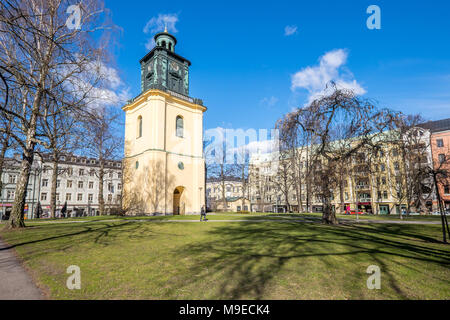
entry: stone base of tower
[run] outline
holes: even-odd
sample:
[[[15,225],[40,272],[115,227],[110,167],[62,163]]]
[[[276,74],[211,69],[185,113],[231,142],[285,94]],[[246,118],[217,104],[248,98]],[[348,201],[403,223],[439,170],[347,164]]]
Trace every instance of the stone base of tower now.
[[[204,160],[166,153],[161,151],[150,151],[143,154],[124,161],[123,208],[128,215],[160,215],[176,215],[199,214],[205,198],[204,181]],[[179,167],[182,162],[182,171]],[[138,164],[136,169],[136,161]]]

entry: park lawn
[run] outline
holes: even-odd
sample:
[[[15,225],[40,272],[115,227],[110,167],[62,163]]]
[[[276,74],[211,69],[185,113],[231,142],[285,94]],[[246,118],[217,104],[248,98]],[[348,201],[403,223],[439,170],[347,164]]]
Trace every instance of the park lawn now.
[[[97,221],[63,224],[36,224],[19,231],[0,230],[0,236],[15,248],[36,281],[54,299],[450,299],[450,246],[440,243],[441,230],[439,225],[419,225],[367,224],[328,226],[317,223],[267,221],[261,222],[195,222],[159,223],[151,220],[140,222],[120,218],[113,221]],[[66,268],[71,265],[78,265],[81,269],[82,290],[68,290]],[[366,285],[368,265],[378,265],[381,270],[381,290],[369,290]]]

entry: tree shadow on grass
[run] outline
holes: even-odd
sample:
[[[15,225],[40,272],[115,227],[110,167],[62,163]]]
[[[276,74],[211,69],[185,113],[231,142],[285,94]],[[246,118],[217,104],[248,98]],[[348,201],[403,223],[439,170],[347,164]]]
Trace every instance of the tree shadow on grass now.
[[[119,237],[131,240],[147,239],[150,237],[171,236],[178,236],[171,233],[156,232],[151,228],[144,227],[144,223],[139,223],[132,221],[123,220],[112,222],[97,222],[90,224],[89,222],[81,224],[58,224],[33,227],[33,235],[27,235],[30,239],[26,241],[11,244],[0,248],[0,250],[7,250],[37,244],[46,244],[42,248],[48,246],[53,250],[67,250],[85,243],[94,243],[105,247],[117,242]],[[52,233],[52,237],[47,235]]]
[[[344,272],[351,272],[354,261],[377,265],[381,268],[384,281],[391,287],[397,297],[406,299],[411,296],[402,289],[394,273],[393,260],[399,258],[409,261],[448,267],[450,262],[450,252],[433,246],[426,246],[414,239],[405,239],[415,234],[410,226],[368,225],[350,225],[330,226],[297,222],[287,223],[253,223],[245,222],[213,227],[208,232],[208,240],[180,247],[176,252],[180,259],[188,257],[195,262],[192,267],[196,276],[174,280],[171,286],[181,288],[189,286],[194,287],[201,284],[202,279],[213,278],[214,293],[207,293],[215,298],[238,299],[248,298],[255,299],[265,299],[280,273],[285,272],[284,268],[292,269],[293,264],[288,265],[291,261],[298,265],[315,258],[316,264],[324,266],[327,271],[343,270],[341,263],[345,263]],[[368,276],[364,270],[360,270],[362,285],[358,284],[361,290],[365,289],[365,282]],[[417,269],[406,264],[403,268],[410,268],[417,273]],[[423,236],[415,237],[424,240]],[[200,298],[212,298],[208,296]],[[324,279],[328,276],[323,274]]]

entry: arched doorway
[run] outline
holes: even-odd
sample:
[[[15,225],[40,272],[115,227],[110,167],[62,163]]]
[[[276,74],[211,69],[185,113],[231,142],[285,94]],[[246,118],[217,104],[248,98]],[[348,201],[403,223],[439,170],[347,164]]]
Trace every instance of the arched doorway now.
[[[181,200],[182,195],[184,188],[185,187],[176,187],[173,193],[173,214],[176,215],[183,215],[184,213],[184,204]]]

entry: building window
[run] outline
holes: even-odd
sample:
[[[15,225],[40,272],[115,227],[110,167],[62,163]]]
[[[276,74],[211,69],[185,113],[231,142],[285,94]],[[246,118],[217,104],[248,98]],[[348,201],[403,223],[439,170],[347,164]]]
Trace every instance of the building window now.
[[[84,169],[79,169],[79,175],[82,176],[84,175]]]
[[[122,173],[120,172],[118,172],[118,178],[121,178],[122,177]]]
[[[394,168],[395,170],[399,170],[400,168],[399,167],[399,163],[398,162],[394,162]]]
[[[7,200],[10,200],[15,198],[15,190],[7,190]]]
[[[142,116],[138,116],[138,127],[137,138],[143,137],[142,136]]]
[[[66,196],[66,201],[71,201],[71,193],[67,193]]]
[[[95,174],[95,170],[93,169],[91,169],[89,173],[89,174],[92,178]]]
[[[184,125],[183,122],[183,118],[181,116],[177,116],[176,119],[176,136],[179,137],[183,137],[183,129]]]
[[[67,171],[67,172],[70,177],[73,173],[73,168],[68,168]]]
[[[118,190],[121,190],[122,189],[122,185],[120,182],[118,185]]]
[[[43,187],[47,187],[48,185],[48,179],[43,179],[42,181],[42,185]]]
[[[67,188],[72,188],[72,180],[67,180]]]
[[[113,176],[113,172],[109,172],[109,178],[112,178]]]
[[[112,194],[108,194],[108,202],[112,202]]]
[[[59,201],[59,193],[56,193],[55,196],[55,200],[58,201]]]
[[[443,139],[437,139],[436,141],[437,147],[442,148],[440,147],[444,147]]]
[[[450,185],[445,185],[444,188],[444,194],[450,194]]]
[[[93,181],[89,181],[89,187],[88,185],[89,189],[93,189],[94,183]]]
[[[60,186],[60,180],[57,180],[56,185],[57,188],[61,187]]]
[[[78,181],[78,188],[83,188],[83,181]]]
[[[383,198],[386,199],[388,198],[387,191],[384,191],[383,194]]]
[[[440,154],[438,155],[439,163],[442,164],[445,162],[445,154]]]
[[[14,183],[12,184],[16,183],[16,175],[9,175],[9,183]]]
[[[108,191],[110,192],[114,192],[114,188],[112,183],[108,183]]]
[[[383,164],[380,165],[380,169],[383,173],[385,170],[385,165]]]
[[[41,201],[46,201],[47,199],[47,193],[41,193]]]
[[[88,194],[88,201],[93,201],[93,194]]]
[[[83,197],[83,194],[82,193],[78,193],[77,195],[77,199],[78,201],[82,201]]]

